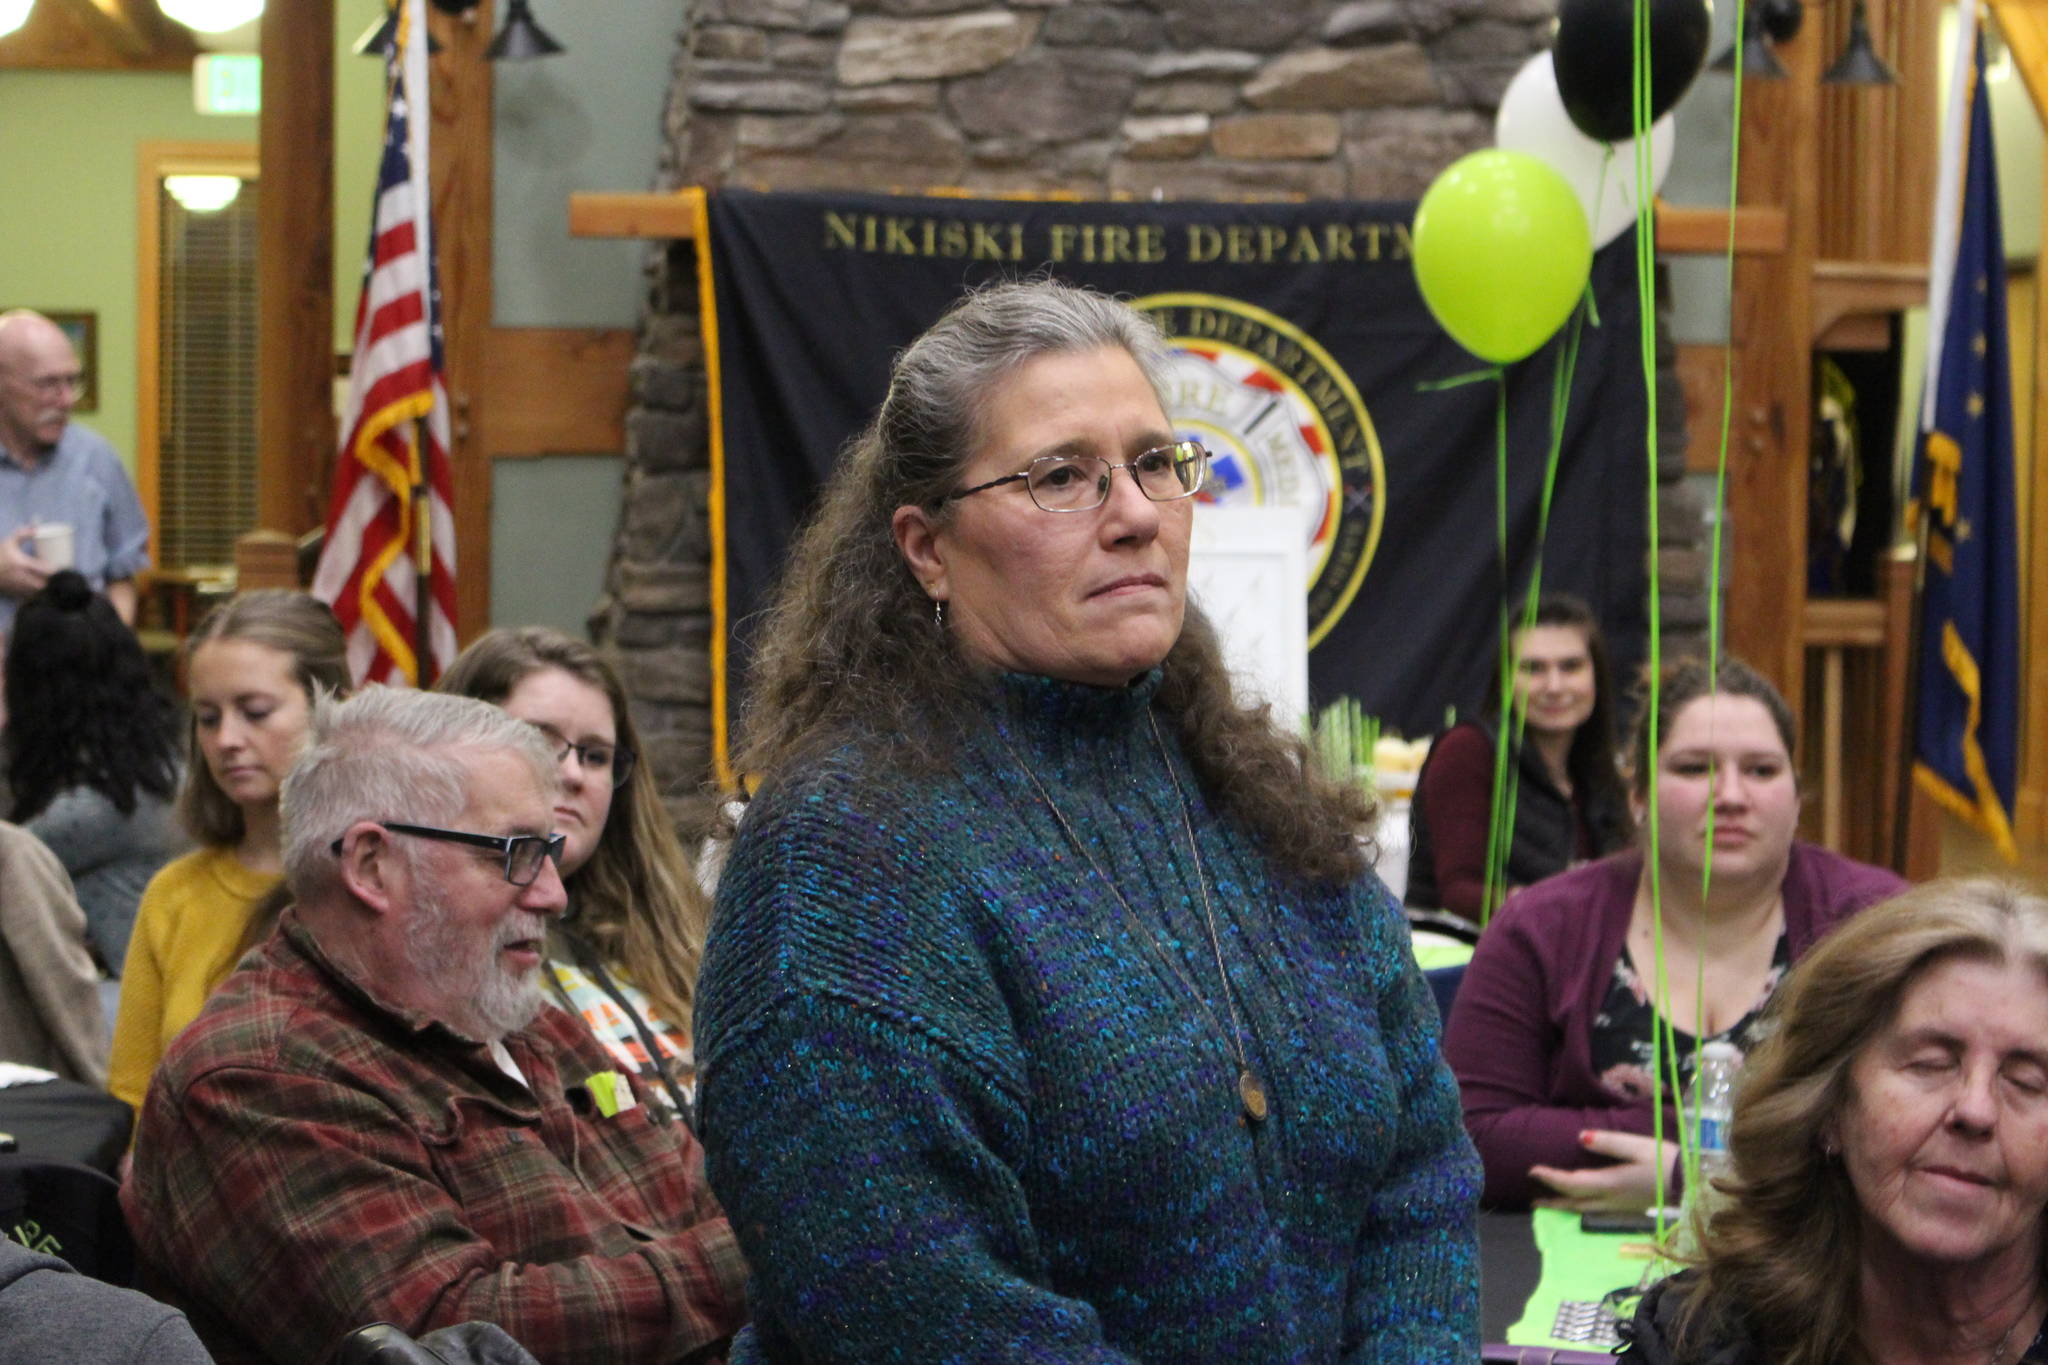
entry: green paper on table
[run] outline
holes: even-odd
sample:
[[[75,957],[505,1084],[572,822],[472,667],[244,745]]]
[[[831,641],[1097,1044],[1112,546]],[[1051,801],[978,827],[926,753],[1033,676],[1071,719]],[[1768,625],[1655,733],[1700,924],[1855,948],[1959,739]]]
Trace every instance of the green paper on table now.
[[[1425,971],[1465,965],[1473,956],[1473,946],[1449,937],[1424,930],[1415,930],[1411,936],[1413,952],[1421,968]]]
[[[1644,1248],[1652,1239],[1644,1233],[1584,1233],[1577,1212],[1539,1208],[1532,1212],[1532,1231],[1542,1265],[1542,1274],[1520,1320],[1507,1332],[1507,1342],[1516,1345],[1544,1345],[1600,1350],[1612,1344],[1611,1339],[1574,1341],[1552,1335],[1561,1307],[1567,1303],[1597,1303],[1612,1290],[1640,1283],[1653,1263],[1639,1252],[1627,1254],[1624,1248]],[[1662,1266],[1656,1273],[1661,1275],[1674,1267]]]

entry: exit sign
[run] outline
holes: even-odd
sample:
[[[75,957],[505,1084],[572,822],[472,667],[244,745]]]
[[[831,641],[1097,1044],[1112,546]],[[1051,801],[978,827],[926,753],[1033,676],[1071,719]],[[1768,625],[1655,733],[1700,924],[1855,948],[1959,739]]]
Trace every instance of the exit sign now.
[[[261,57],[255,54],[243,53],[209,53],[194,58],[194,100],[198,113],[220,115],[252,115],[260,112],[261,94]]]

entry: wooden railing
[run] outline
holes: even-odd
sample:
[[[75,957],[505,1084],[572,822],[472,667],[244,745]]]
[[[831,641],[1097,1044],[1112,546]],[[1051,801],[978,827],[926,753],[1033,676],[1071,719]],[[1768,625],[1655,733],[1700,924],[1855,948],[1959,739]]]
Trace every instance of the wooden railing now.
[[[1865,861],[1889,866],[1899,861],[1910,741],[1908,715],[1914,558],[1910,547],[1883,562],[1877,598],[1810,598],[1802,616],[1802,642],[1807,656],[1805,762],[1806,786],[1815,796],[1804,813],[1807,834],[1826,846]]]

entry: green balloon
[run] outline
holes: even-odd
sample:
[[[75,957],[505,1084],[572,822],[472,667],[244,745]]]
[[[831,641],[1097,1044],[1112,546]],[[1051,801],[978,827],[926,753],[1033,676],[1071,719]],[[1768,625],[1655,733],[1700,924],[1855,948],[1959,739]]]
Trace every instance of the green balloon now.
[[[1474,355],[1499,365],[1521,360],[1542,346],[1570,316],[1588,281],[1591,261],[1590,229],[1583,208],[1568,182],[1550,165],[1526,153],[1495,148],[1470,153],[1445,170],[1425,193],[1415,216],[1412,233],[1414,270],[1425,302],[1448,333]]]

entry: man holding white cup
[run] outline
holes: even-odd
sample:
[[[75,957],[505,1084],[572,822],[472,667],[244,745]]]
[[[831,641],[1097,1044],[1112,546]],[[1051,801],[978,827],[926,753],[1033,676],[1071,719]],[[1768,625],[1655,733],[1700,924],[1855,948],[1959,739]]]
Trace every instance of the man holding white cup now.
[[[0,533],[0,633],[10,628],[15,607],[59,568],[74,567],[106,595],[123,619],[133,624],[136,606],[135,575],[148,565],[149,528],[134,487],[113,448],[100,436],[70,421],[82,378],[78,357],[63,331],[39,313],[18,310],[0,314]]]

